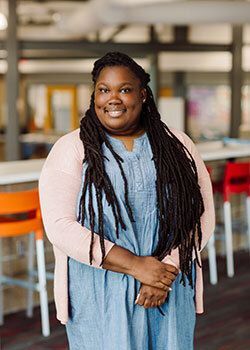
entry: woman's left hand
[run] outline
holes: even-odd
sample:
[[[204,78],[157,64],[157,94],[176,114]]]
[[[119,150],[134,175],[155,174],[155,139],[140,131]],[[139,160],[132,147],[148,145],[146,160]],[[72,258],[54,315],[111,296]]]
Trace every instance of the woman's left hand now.
[[[141,287],[135,303],[136,304],[143,306],[145,308],[155,307],[160,306],[165,302],[169,291],[165,291],[161,289],[154,287],[148,286],[150,285],[141,284]]]

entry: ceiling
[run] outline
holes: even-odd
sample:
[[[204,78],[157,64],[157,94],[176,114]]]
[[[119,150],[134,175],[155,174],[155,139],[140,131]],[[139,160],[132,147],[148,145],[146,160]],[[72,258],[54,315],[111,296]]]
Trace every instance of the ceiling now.
[[[139,26],[144,33],[141,39],[145,41],[148,39],[148,31],[146,27],[152,24],[157,26],[157,30],[169,36],[170,28],[176,25],[191,25],[227,23],[238,24],[250,23],[250,1],[234,0],[221,1],[216,0],[110,0],[49,1],[43,0],[19,0],[17,3],[18,25],[18,35],[20,39],[27,40],[63,40],[86,39],[95,40],[98,34],[98,39],[103,40],[115,40],[131,26]],[[0,11],[4,13],[8,16],[8,5],[7,0],[0,0]],[[133,41],[133,35],[128,30],[128,36],[123,37],[124,41]],[[6,31],[0,31],[0,39],[6,36]]]
[[[27,43],[32,43],[27,52],[19,61],[19,69],[21,73],[40,72],[87,72],[94,62],[86,60],[76,60],[83,57],[97,57],[93,55],[85,55],[79,49],[79,56],[75,46],[82,42],[86,46],[86,40],[93,41],[99,40],[104,42],[127,43],[141,43],[149,42],[150,37],[150,24],[154,24],[159,42],[170,43],[174,40],[174,33],[173,29],[175,25],[189,25],[188,40],[192,43],[231,45],[232,39],[232,24],[244,24],[244,30],[243,41],[246,46],[243,51],[243,69],[250,72],[250,5],[250,1],[188,0],[184,1],[180,0],[92,0],[72,1],[18,0],[17,4],[18,30],[18,38]],[[196,69],[202,71],[223,71],[228,72],[231,68],[231,55],[227,52],[213,52],[200,55],[194,52],[179,53],[163,52],[159,56],[159,64],[162,70],[174,71],[184,69],[192,71]],[[7,36],[7,31],[0,31],[0,74],[7,72],[6,50],[1,50],[1,42]],[[0,0],[0,11],[8,15],[8,1]],[[58,42],[61,48],[58,52],[48,53],[44,47],[52,47]],[[42,47],[32,49],[37,42]],[[37,58],[47,58],[41,62]],[[48,60],[50,58],[57,58],[56,61]],[[75,45],[70,49],[73,40]],[[142,65],[148,65],[147,60]],[[75,57],[74,61],[69,59]],[[32,61],[33,57],[37,61]]]

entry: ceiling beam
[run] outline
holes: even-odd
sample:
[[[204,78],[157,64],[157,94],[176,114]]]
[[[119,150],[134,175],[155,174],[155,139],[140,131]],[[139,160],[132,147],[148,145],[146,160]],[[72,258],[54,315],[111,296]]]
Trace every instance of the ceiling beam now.
[[[19,49],[24,50],[28,50],[45,49],[53,51],[58,50],[88,51],[92,51],[93,53],[97,53],[105,51],[108,49],[119,49],[128,51],[139,52],[147,52],[152,49],[159,51],[231,51],[231,45],[219,44],[209,44],[173,43],[163,43],[159,42],[147,43],[124,43],[102,42],[80,41],[40,41],[19,41]]]
[[[90,41],[83,40],[79,41],[19,41],[18,46],[19,58],[83,58],[98,57],[108,51],[121,51],[133,55],[133,57],[143,57],[143,55],[155,52],[159,53],[160,52],[232,52],[232,46],[224,44],[198,44],[178,42],[170,43],[165,43],[153,41],[146,43],[125,43]],[[0,40],[0,50],[6,50],[6,43]]]

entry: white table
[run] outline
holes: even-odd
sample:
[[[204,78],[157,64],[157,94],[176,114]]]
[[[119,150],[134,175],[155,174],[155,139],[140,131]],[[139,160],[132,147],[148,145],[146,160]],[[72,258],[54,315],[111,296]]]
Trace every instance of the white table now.
[[[45,159],[37,159],[33,160],[12,161],[8,162],[0,162],[0,185],[6,185],[22,183],[29,182],[38,181],[42,167],[44,163]],[[197,147],[204,161],[210,161],[227,159],[231,158],[250,157],[250,146],[243,145],[235,146],[223,146],[217,142],[217,144],[214,143],[209,145],[201,144],[197,144]]]
[[[32,160],[11,161],[7,162],[0,162],[0,185],[6,185],[22,183],[29,182],[38,181],[45,159],[36,159]]]
[[[204,161],[227,160],[225,159],[235,158],[250,157],[250,144],[248,145],[239,145],[235,146],[229,145],[211,148],[203,146],[203,144],[197,144],[197,147]]]
[[[20,142],[29,143],[40,144],[38,143],[45,144],[54,144],[62,135],[49,134],[37,133],[30,133],[26,134],[21,134],[19,137]]]

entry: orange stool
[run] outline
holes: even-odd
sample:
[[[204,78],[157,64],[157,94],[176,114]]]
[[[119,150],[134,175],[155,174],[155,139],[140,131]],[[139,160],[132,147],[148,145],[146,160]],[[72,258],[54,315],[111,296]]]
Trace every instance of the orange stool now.
[[[28,290],[28,305],[27,312],[28,316],[31,316],[33,311],[33,291],[38,291],[40,295],[40,301],[42,328],[42,332],[44,336],[48,336],[50,333],[48,303],[46,284],[45,257],[44,254],[43,227],[40,210],[38,189],[31,189],[33,190],[18,192],[8,192],[0,193],[0,239],[10,237],[15,237],[26,234],[29,234],[29,247],[28,260],[29,280],[27,281],[2,275],[2,263],[0,260],[0,324],[3,324],[3,293],[2,288],[3,284],[14,285],[29,289]],[[32,273],[33,273],[34,249],[34,234],[36,241],[37,262],[38,276],[38,283],[34,283]],[[17,218],[17,215],[21,216],[21,218]],[[0,251],[0,257],[2,255]]]

